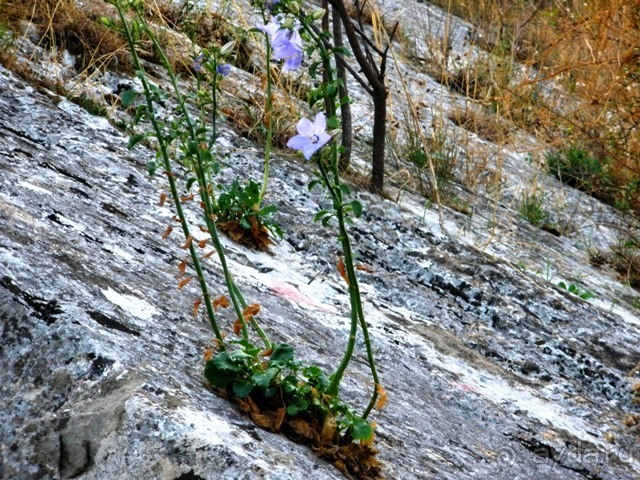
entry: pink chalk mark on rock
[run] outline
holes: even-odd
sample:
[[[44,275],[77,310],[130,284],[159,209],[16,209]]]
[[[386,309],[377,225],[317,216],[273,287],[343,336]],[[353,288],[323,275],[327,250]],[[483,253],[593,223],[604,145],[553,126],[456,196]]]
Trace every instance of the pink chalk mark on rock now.
[[[464,392],[476,392],[476,388],[472,385],[460,382],[452,382],[451,385],[459,390],[463,391]]]
[[[288,300],[292,303],[296,303],[302,305],[318,310],[327,312],[332,310],[328,306],[321,303],[312,298],[307,296],[302,293],[295,287],[289,283],[277,281],[273,281],[269,286],[275,294]]]

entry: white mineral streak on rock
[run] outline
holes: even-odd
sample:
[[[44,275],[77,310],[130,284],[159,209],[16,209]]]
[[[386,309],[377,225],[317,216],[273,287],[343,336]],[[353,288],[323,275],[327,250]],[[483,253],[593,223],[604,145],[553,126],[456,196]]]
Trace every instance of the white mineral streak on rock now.
[[[158,313],[157,309],[144,300],[135,296],[123,294],[117,292],[111,288],[105,290],[101,290],[102,294],[112,303],[122,308],[125,312],[134,316],[142,320],[148,320]]]

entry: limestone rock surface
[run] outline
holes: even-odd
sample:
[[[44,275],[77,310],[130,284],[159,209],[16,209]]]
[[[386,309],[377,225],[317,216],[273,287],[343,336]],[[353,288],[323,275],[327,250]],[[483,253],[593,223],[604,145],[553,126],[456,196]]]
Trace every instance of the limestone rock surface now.
[[[169,206],[157,206],[164,178],[147,176],[145,164],[154,154],[143,147],[128,152],[125,137],[105,120],[93,116],[58,96],[39,93],[0,67],[0,477],[6,479],[337,479],[342,475],[307,448],[257,427],[231,403],[212,394],[203,383],[202,354],[211,333],[205,320],[192,318],[191,306],[198,293],[194,284],[177,291],[177,266],[183,255],[178,237],[159,238],[173,216]],[[564,292],[536,283],[504,261],[439,233],[436,225],[400,205],[360,192],[365,214],[351,227],[359,261],[372,268],[361,275],[366,312],[382,379],[391,401],[376,415],[378,444],[387,479],[608,480],[640,478],[636,434],[622,423],[634,409],[628,374],[640,361],[639,325]],[[264,326],[274,339],[293,344],[300,356],[329,370],[338,362],[348,330],[348,298],[336,269],[338,249],[334,233],[310,222],[313,214],[327,201],[319,192],[306,192],[312,169],[291,159],[275,157],[269,201],[278,206],[285,237],[268,253],[257,253],[226,241],[232,268],[246,296],[262,306]],[[258,148],[224,130],[222,145],[226,158],[222,176],[245,174],[260,178],[260,156]],[[362,388],[368,380],[361,343],[342,393],[353,405],[363,405]],[[211,286],[222,292],[222,272],[213,261],[206,268]]]

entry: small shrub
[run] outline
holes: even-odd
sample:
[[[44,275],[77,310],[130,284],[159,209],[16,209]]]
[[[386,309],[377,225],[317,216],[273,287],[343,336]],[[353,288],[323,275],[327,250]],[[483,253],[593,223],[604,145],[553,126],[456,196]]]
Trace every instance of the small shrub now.
[[[622,275],[623,280],[633,288],[640,290],[640,239],[636,238],[627,238],[614,247],[612,251],[611,263],[618,273]]]
[[[544,204],[546,199],[544,194],[540,193],[525,193],[522,198],[518,212],[519,216],[537,227],[542,227],[549,224],[550,220],[550,215],[546,210]]]
[[[573,146],[566,149],[550,153],[547,157],[547,163],[550,173],[557,177],[563,183],[586,192],[598,198],[611,199],[612,195],[613,182],[610,174],[611,160],[605,157],[599,158],[583,149]]]

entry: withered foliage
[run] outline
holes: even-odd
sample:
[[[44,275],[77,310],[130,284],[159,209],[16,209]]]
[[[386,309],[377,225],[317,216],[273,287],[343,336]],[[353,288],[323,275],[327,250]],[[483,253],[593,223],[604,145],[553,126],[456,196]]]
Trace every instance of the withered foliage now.
[[[317,418],[292,417],[286,413],[286,407],[277,395],[269,399],[257,396],[248,396],[242,399],[235,397],[229,389],[219,392],[223,397],[233,400],[239,405],[240,410],[249,416],[258,426],[269,431],[282,433],[292,440],[312,447],[319,457],[331,463],[349,479],[360,480],[379,480],[383,479],[380,462],[376,457],[378,450],[371,445],[363,442],[355,442],[350,438],[340,435],[333,418],[329,417],[322,423]]]
[[[266,251],[273,242],[269,236],[269,233],[266,227],[259,225],[255,217],[250,217],[248,221],[251,223],[251,230],[247,230],[241,227],[239,220],[232,220],[221,222],[217,224],[219,230],[225,233],[236,242],[253,248],[260,251]]]

